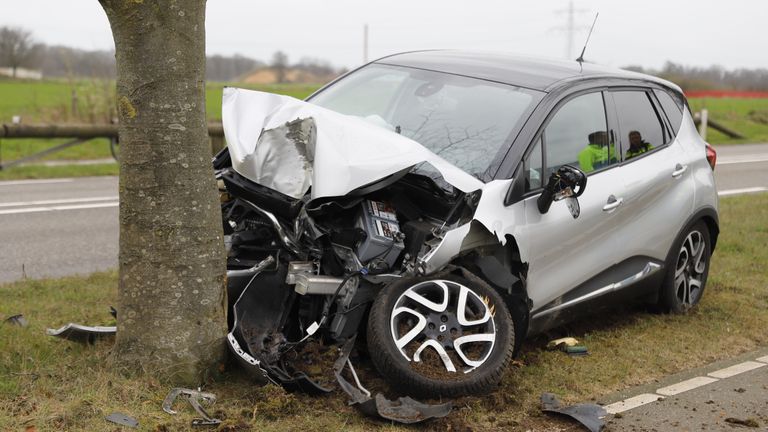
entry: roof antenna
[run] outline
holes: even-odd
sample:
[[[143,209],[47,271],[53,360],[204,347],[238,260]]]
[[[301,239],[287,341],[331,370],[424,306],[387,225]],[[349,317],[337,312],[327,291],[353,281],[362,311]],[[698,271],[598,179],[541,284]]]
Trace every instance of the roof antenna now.
[[[584,56],[586,48],[597,20],[598,16],[599,16],[599,12],[598,12],[595,17],[594,19],[584,46],[582,50],[581,55],[575,60],[580,63],[580,64],[584,62]]]

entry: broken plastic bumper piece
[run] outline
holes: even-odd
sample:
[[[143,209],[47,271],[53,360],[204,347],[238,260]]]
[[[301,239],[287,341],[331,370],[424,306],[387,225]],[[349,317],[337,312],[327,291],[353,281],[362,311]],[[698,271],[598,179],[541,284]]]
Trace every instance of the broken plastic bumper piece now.
[[[72,323],[70,323],[58,329],[47,329],[45,334],[52,336],[58,337],[69,340],[84,343],[94,343],[96,339],[112,336],[116,334],[116,326],[88,326]]]

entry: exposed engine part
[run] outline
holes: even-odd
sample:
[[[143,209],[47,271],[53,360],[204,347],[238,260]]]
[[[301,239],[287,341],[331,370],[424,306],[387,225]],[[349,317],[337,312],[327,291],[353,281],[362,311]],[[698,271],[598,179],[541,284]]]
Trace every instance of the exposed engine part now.
[[[357,248],[357,255],[363,263],[369,263],[369,267],[377,269],[388,269],[393,267],[404,247],[403,241],[404,237],[400,229],[394,209],[379,201],[367,200],[363,202],[361,213],[355,225],[365,231],[367,236]]]
[[[336,277],[319,275],[315,275],[304,273],[297,273],[292,276],[292,279],[295,283],[295,290],[298,294],[305,295],[309,294],[318,295],[333,295],[344,279]],[[340,292],[343,296],[345,291],[352,290],[357,284],[357,280],[353,278],[346,281]]]
[[[358,257],[353,250],[347,247],[335,244],[333,244],[333,249],[336,254],[344,261],[346,270],[349,271],[357,271],[361,270],[364,266],[360,261]]]
[[[432,231],[434,228],[434,224],[423,220],[412,220],[407,222],[403,226],[403,231],[405,235],[405,252],[411,257],[417,257],[427,239],[432,235]]]
[[[241,198],[240,201],[246,204],[263,215],[272,223],[274,228],[278,235],[278,237],[284,246],[297,255],[302,256],[303,254],[301,250],[290,235],[289,236],[274,214],[266,210],[247,200]]]
[[[227,277],[232,277],[253,275],[257,274],[262,271],[269,267],[275,263],[275,259],[270,255],[265,259],[250,268],[241,270],[227,270]]]

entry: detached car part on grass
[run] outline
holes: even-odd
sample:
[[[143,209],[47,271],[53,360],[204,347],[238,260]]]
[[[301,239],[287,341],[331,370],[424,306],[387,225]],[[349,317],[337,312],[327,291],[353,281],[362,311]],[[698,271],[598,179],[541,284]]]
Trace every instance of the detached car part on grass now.
[[[312,338],[342,345],[366,329],[373,362],[391,384],[410,395],[437,398],[490,391],[497,385],[514,347],[514,325],[504,298],[481,274],[497,281],[508,295],[508,301],[526,303],[522,279],[511,275],[495,257],[477,254],[478,247],[501,248],[504,240],[492,235],[484,224],[494,223],[483,211],[483,183],[411,140],[358,118],[343,115],[287,97],[231,88],[224,91],[224,127],[229,147],[213,161],[222,191],[222,208],[228,252],[228,286],[231,311],[228,344],[237,359],[260,383],[273,382],[292,390],[322,393],[330,391],[330,383],[306,374],[294,360],[303,343]],[[380,413],[401,405],[420,414],[409,417],[422,419],[447,413],[444,406],[434,409],[409,399],[385,403],[380,395],[375,400]],[[477,274],[454,261],[464,251],[474,252],[465,261]],[[417,170],[428,163],[428,170]]]

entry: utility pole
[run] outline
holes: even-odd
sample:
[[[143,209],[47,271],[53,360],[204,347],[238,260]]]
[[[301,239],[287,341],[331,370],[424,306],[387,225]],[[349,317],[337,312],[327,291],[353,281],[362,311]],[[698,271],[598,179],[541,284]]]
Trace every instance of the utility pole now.
[[[368,23],[364,24],[363,39],[363,64],[369,63],[368,62]]]
[[[578,31],[588,28],[587,26],[577,26],[575,22],[575,17],[577,13],[583,13],[588,11],[585,9],[575,9],[573,0],[570,0],[567,8],[555,11],[557,14],[566,13],[566,25],[557,27],[553,29],[563,31],[566,33],[566,47],[565,58],[571,60],[574,58],[575,53],[573,48],[576,35]]]

